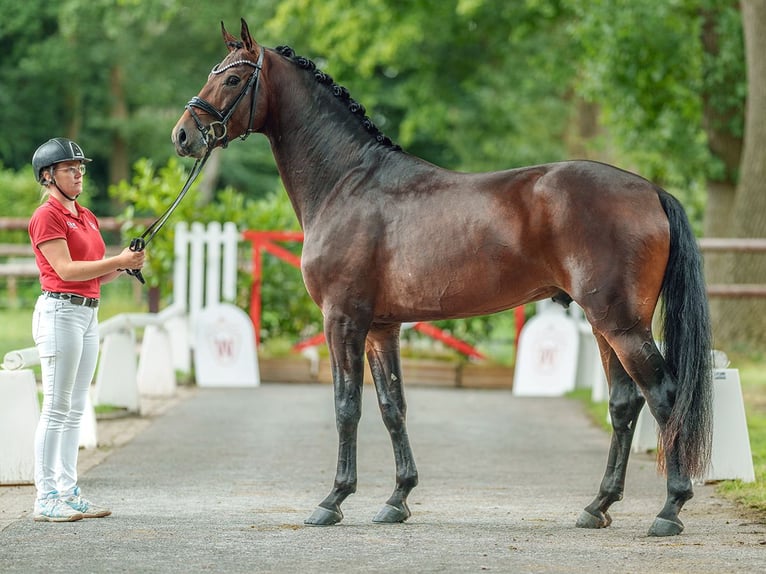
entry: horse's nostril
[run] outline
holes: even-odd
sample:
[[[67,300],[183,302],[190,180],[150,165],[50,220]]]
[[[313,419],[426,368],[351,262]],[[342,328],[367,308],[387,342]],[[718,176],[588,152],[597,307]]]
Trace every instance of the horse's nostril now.
[[[180,128],[178,131],[177,136],[178,140],[177,141],[181,144],[185,144],[186,142],[186,134],[184,129]]]

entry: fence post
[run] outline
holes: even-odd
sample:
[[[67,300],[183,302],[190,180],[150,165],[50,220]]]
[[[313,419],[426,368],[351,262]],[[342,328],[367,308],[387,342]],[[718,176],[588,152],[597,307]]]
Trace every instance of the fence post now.
[[[237,289],[237,272],[238,250],[240,235],[235,222],[226,222],[223,226],[223,233],[222,237],[223,245],[222,282],[222,301],[233,303],[236,301]]]
[[[205,276],[205,307],[211,306],[220,302],[221,298],[220,280],[221,276],[221,224],[218,222],[210,222],[203,234],[206,250],[204,262]]]
[[[182,307],[184,311],[188,311],[188,282],[189,254],[188,250],[189,234],[189,229],[186,222],[182,221],[175,225],[174,234],[174,259],[173,282],[173,303]]]

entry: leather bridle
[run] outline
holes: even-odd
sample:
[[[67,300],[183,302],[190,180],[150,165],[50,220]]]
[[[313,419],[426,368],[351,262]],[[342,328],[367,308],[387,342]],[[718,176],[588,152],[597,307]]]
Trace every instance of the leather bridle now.
[[[251,95],[250,112],[250,117],[247,129],[239,138],[243,140],[252,134],[256,108],[257,96],[260,84],[260,73],[262,69],[265,48],[261,47],[260,53],[256,63],[245,59],[238,59],[220,68],[217,64],[210,73],[210,75],[218,75],[235,66],[246,65],[253,67],[254,71],[236,98],[224,109],[219,109],[209,102],[198,96],[194,97],[185,105],[210,151],[219,141],[224,149],[228,144],[228,122],[240,103],[250,90]],[[216,119],[207,126],[203,124],[194,108],[201,110]]]

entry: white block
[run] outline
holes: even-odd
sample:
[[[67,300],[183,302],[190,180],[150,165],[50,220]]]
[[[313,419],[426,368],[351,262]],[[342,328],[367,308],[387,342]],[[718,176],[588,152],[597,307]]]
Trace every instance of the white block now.
[[[205,308],[199,312],[194,322],[194,356],[196,380],[198,386],[229,387],[245,387],[258,386],[260,382],[254,332],[253,326],[249,316],[242,310],[234,305],[226,303],[222,303]]]
[[[164,325],[169,337],[171,348],[174,370],[186,374],[190,373],[191,369],[191,338],[189,330],[189,321],[187,315],[168,318]]]
[[[745,482],[754,482],[755,477],[745,411],[738,369],[713,369],[713,435],[710,466],[704,478],[706,482],[710,481],[739,479]],[[646,406],[641,412],[631,448],[635,452],[641,452],[657,447],[657,424]]]
[[[101,348],[100,357],[93,398],[93,404],[98,405],[109,405],[125,408],[132,412],[140,412],[140,401],[137,384],[136,347],[135,335],[132,329],[112,332],[105,335]]]
[[[713,438],[711,464],[705,477],[706,481],[737,479],[747,482],[755,482],[753,462],[738,369],[715,369],[714,373],[713,390],[714,401],[713,416]]]
[[[579,336],[579,347],[575,388],[580,389],[591,389],[592,394],[597,387],[607,388],[606,378],[601,359],[600,351],[591,327],[589,323],[583,320],[577,320]],[[599,390],[595,392],[601,392],[601,388]]]
[[[640,413],[636,426],[631,447],[632,451],[637,453],[642,452],[646,452],[656,450],[658,446],[658,426],[647,405],[644,405]]]
[[[173,396],[176,391],[175,371],[173,365],[172,349],[168,333],[163,327],[155,325],[148,325],[145,329],[139,358],[137,374],[137,387],[140,395],[155,396]]]
[[[81,421],[79,443],[79,447],[89,449],[96,448],[98,444],[97,435],[97,422],[94,408],[90,393],[88,393],[84,412]]]
[[[531,318],[524,326],[519,337],[518,354],[514,376],[513,394],[521,396],[559,396],[574,389],[576,380],[579,345],[579,335],[577,322],[566,314],[558,305],[553,305]]]
[[[12,371],[0,371],[0,484],[34,484],[34,436],[40,415],[34,371],[27,369]]]

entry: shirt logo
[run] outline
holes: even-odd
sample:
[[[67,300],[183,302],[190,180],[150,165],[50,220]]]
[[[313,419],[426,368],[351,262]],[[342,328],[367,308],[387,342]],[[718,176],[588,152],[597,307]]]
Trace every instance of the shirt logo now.
[[[89,222],[90,227],[94,230],[96,231],[98,230],[96,226],[93,222]]]
[[[76,223],[71,221],[67,221],[67,225],[72,229],[77,229],[77,225]]]

